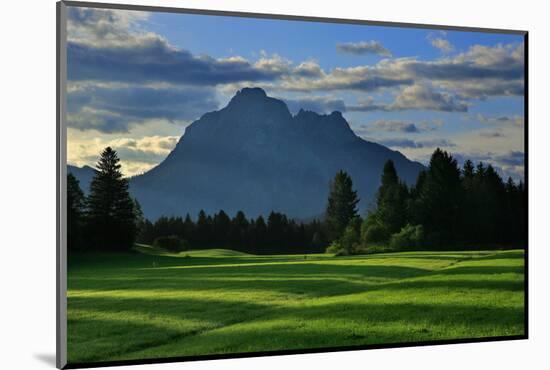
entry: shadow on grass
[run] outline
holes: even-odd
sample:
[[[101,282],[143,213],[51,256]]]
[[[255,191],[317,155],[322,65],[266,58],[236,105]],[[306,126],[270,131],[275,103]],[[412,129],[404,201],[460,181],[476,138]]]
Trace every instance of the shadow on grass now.
[[[255,290],[267,290],[284,294],[302,294],[311,297],[315,297],[338,294],[346,294],[364,291],[369,281],[400,279],[425,275],[429,270],[419,268],[400,266],[338,265],[306,263],[286,264],[230,267],[231,268],[207,267],[196,269],[153,269],[134,271],[130,273],[118,272],[114,275],[104,275],[100,277],[75,277],[69,280],[69,288],[79,290],[156,290],[171,291],[225,290],[230,291]]]
[[[524,266],[495,266],[481,265],[479,266],[458,266],[446,269],[442,269],[435,272],[436,274],[441,275],[476,275],[480,274],[484,275],[505,274],[511,273],[520,274],[524,273]]]
[[[476,305],[396,303],[332,303],[295,307],[287,307],[195,299],[159,300],[151,301],[138,299],[86,298],[85,305],[100,313],[110,313],[120,315],[120,320],[104,320],[100,318],[82,318],[69,321],[69,356],[72,362],[140,358],[139,352],[166,345],[172,347],[170,356],[235,352],[254,350],[269,350],[312,347],[376,344],[395,342],[521,334],[523,330],[523,309],[519,308]],[[129,319],[124,312],[152,315],[168,316],[173,319],[203,319],[209,317],[216,321],[216,325],[192,330],[180,330],[149,325],[146,321]],[[71,299],[71,306],[80,300]]]
[[[341,265],[306,263],[298,264],[279,264],[231,267],[202,267],[198,269],[161,269],[133,270],[128,272],[116,270],[98,277],[94,276],[73,277],[69,279],[69,290],[97,291],[118,290],[198,291],[269,291],[274,293],[300,295],[307,297],[318,297],[356,293],[364,291],[387,289],[401,290],[408,289],[427,289],[435,287],[443,289],[496,289],[514,291],[523,289],[523,282],[519,279],[504,280],[488,279],[463,279],[433,280],[403,281],[403,279],[416,277],[473,275],[488,276],[513,273],[522,275],[524,270],[523,266],[458,266],[434,271],[415,267],[383,265]]]
[[[373,254],[362,256],[365,257],[375,259],[394,259],[396,258],[406,260],[410,259],[417,260],[427,259],[428,260],[468,260],[472,259],[479,260],[489,260],[512,259],[523,259],[524,255],[524,251],[517,251],[454,251],[432,252],[419,251],[417,252],[399,252],[393,253]]]
[[[177,269],[150,268],[152,262],[158,261],[158,256],[121,255],[109,260],[94,261],[98,256],[76,263],[77,273],[69,274],[69,287],[76,290],[105,293],[101,296],[70,296],[68,300],[69,360],[75,362],[152,357],[157,353],[162,357],[188,355],[353,345],[522,334],[524,308],[506,305],[501,301],[482,301],[477,304],[460,304],[445,302],[445,292],[484,290],[489,294],[496,292],[517,292],[524,289],[520,278],[499,275],[506,274],[523,274],[524,268],[520,266],[467,266],[459,265],[438,270],[392,265],[351,265],[324,263],[306,262],[291,264],[276,263],[266,265],[189,268]],[[371,291],[387,292],[395,297],[402,291],[416,294],[415,290],[432,292],[436,298],[433,303],[375,303],[367,301],[337,301],[338,297],[322,302],[309,299]],[[251,263],[251,258],[196,258],[185,259],[185,265],[226,264],[229,260],[238,263]],[[500,255],[475,256],[476,260],[523,258],[523,252],[507,252]],[[145,291],[149,298],[117,296],[109,290]],[[162,265],[181,266],[182,257],[164,257]],[[173,327],[154,325],[164,318],[176,323]],[[176,294],[170,298],[156,296],[154,290]],[[208,298],[184,296],[203,291]],[[186,326],[185,320],[200,322],[194,326]],[[232,295],[226,301],[216,293]],[[156,353],[159,347],[167,349]],[[268,300],[275,299],[276,305]]]

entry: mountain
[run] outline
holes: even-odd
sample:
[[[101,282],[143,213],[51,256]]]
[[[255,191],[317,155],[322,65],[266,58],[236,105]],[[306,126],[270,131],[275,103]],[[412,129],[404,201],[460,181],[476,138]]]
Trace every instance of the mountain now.
[[[89,194],[90,185],[94,175],[95,170],[91,167],[86,165],[82,167],[79,167],[71,165],[67,165],[67,173],[73,174],[78,181],[81,188],[85,194]]]
[[[224,109],[207,113],[188,127],[174,149],[162,163],[144,174],[130,179],[130,191],[140,202],[146,217],[154,219],[162,215],[184,215],[189,212],[193,217],[203,208],[209,215],[222,209],[231,215],[242,209],[249,218],[267,214],[272,210],[282,212],[293,218],[304,219],[323,215],[326,204],[330,181],[341,168],[350,174],[361,199],[360,208],[362,213],[367,209],[377,189],[383,165],[388,158],[394,161],[400,177],[409,184],[414,183],[422,165],[409,160],[400,153],[378,144],[366,141],[355,135],[340,112],[324,115],[302,110],[293,116],[284,102],[270,97],[260,88],[244,88],[235,95]]]

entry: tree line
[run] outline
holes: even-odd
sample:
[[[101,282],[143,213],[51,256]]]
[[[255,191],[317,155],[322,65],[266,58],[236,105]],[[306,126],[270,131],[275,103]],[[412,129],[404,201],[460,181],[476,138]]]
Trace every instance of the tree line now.
[[[201,210],[194,221],[188,213],[185,217],[161,217],[154,222],[144,218],[139,203],[129,195],[127,179],[122,176],[118,154],[109,146],[101,153],[88,196],[84,195],[76,178],[69,173],[67,184],[67,229],[68,247],[73,250],[86,250],[124,251],[131,249],[135,242],[154,245],[173,251],[209,248],[225,248],[258,254],[329,252],[340,254],[366,253],[383,250],[436,249],[465,247],[522,246],[526,241],[526,197],[523,182],[516,183],[510,178],[505,182],[491,165],[474,164],[468,159],[461,168],[450,154],[439,149],[435,150],[426,169],[419,174],[416,183],[410,187],[400,180],[392,160],[387,161],[383,168],[380,184],[372,206],[364,217],[359,216],[357,207],[359,199],[351,178],[345,171],[339,171],[331,181],[324,219],[305,222],[298,222],[279,212],[271,212],[267,217],[247,218],[243,211],[239,211],[232,217],[222,210],[212,215]]]
[[[256,254],[283,254],[324,252],[328,242],[324,232],[322,223],[316,220],[306,223],[296,221],[279,212],[271,212],[265,220],[262,216],[248,219],[243,211],[239,211],[232,217],[222,210],[212,215],[207,215],[204,210],[200,210],[195,223],[188,213],[185,218],[179,217],[160,217],[154,223],[148,220],[144,221],[137,239],[140,243],[156,245],[176,251],[190,249],[224,248]]]
[[[385,163],[381,177],[381,183],[376,195],[374,204],[363,219],[358,215],[356,206],[358,199],[350,177],[342,172],[337,175],[331,188],[326,221],[332,231],[332,243],[328,251],[341,254],[350,254],[381,250],[470,248],[522,246],[526,243],[526,194],[523,182],[516,183],[510,178],[505,182],[491,165],[480,163],[476,166],[468,159],[461,169],[452,155],[438,148],[432,155],[427,169],[420,173],[415,184],[409,187],[399,179],[394,163],[390,160]]]

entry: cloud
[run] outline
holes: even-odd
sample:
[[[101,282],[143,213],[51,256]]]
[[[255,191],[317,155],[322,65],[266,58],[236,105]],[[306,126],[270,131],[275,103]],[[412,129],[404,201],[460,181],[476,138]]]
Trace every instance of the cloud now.
[[[522,96],[524,91],[524,50],[523,43],[517,44],[496,45],[492,47],[477,45],[472,46],[468,51],[451,57],[445,57],[432,61],[420,60],[414,57],[390,59],[384,59],[373,65],[368,65],[343,68],[335,68],[329,71],[323,71],[318,78],[308,79],[293,75],[285,76],[278,88],[290,91],[339,90],[375,91],[386,88],[399,88],[414,85],[424,85],[428,83],[436,88],[463,99],[485,99],[498,96]]]
[[[99,154],[105,147],[109,146],[116,150],[121,160],[122,170],[125,176],[132,176],[147,171],[163,160],[177,144],[179,136],[164,136],[155,135],[138,138],[125,137],[115,138],[104,138],[96,137],[89,139],[79,137],[68,141],[68,153],[70,162],[78,166],[87,165],[94,166],[97,162],[99,158]]]
[[[139,24],[147,20],[150,15],[148,12],[138,11],[129,11],[105,9],[98,9],[82,7],[68,7],[67,32],[68,42],[84,43],[89,45],[98,46],[98,45],[116,47],[128,47],[130,42],[134,41],[139,38],[131,37],[130,30],[132,29],[137,30]],[[152,33],[141,32],[140,37],[152,37]]]
[[[390,51],[377,41],[372,40],[370,41],[365,41],[353,43],[339,43],[336,47],[339,52],[351,54],[355,55],[374,54],[387,57],[391,57],[392,53]]]
[[[155,33],[140,31],[138,21],[143,21],[146,17],[139,18],[133,14],[138,12],[91,9],[87,8],[71,8],[68,19],[68,64],[67,69],[68,79],[72,81],[84,80],[139,83],[165,82],[175,84],[215,85],[240,81],[252,81],[273,80],[288,72],[288,64],[281,57],[262,58],[254,64],[240,57],[222,58],[217,59],[209,56],[197,56],[186,50],[177,48],[169,44],[167,40]]]
[[[385,111],[389,110],[389,104],[376,102],[374,101],[373,97],[370,96],[365,98],[360,99],[357,104],[353,105],[347,105],[347,111],[363,112],[380,111]]]
[[[524,166],[525,156],[524,152],[520,151],[511,151],[507,153],[506,154],[497,156],[496,159],[499,163],[501,163],[505,165],[514,166]]]
[[[447,57],[432,61],[425,61],[414,58],[385,59],[373,65],[340,68],[324,71],[316,62],[307,61],[294,66],[291,62],[278,55],[268,56],[264,51],[258,61],[252,62],[242,57],[216,58],[204,55],[198,56],[186,50],[175,47],[158,34],[142,31],[149,14],[141,12],[72,8],[69,14],[68,76],[70,80],[116,81],[138,83],[148,83],[161,82],[175,84],[195,84],[215,86],[240,82],[253,83],[278,82],[277,88],[290,91],[335,90],[375,91],[381,89],[423,84],[428,81],[435,86],[466,99],[485,99],[492,96],[523,95],[523,44],[497,45],[493,47],[474,45],[467,51],[451,58]],[[356,54],[371,53],[388,56],[392,53],[376,41],[337,44],[338,51]],[[449,49],[448,41],[442,38],[431,38],[432,42],[441,48]]]
[[[498,138],[505,137],[505,134],[499,129],[495,129],[493,130],[484,130],[480,131],[479,135],[482,137],[491,139],[492,138]]]
[[[131,86],[110,88],[91,85],[74,90],[68,94],[68,123],[70,127],[82,130],[94,129],[98,131],[107,133],[120,132],[128,132],[130,126],[152,119],[165,119],[169,121],[187,121],[196,119],[205,112],[216,109],[218,105],[213,90],[208,88],[190,87],[175,87],[159,88],[136,86]]]
[[[414,134],[418,133],[434,131],[438,129],[443,125],[443,121],[439,120],[425,121],[421,121],[420,123],[416,123],[398,120],[378,120],[373,123],[369,125],[361,125],[360,127],[363,131],[368,132],[377,131],[392,132],[396,132]]]
[[[447,40],[443,38],[434,38],[430,40],[431,45],[443,52],[446,53],[452,52],[454,50],[454,46]]]
[[[259,71],[262,71],[269,74],[273,76],[281,76],[290,72],[292,67],[292,61],[283,58],[277,54],[273,54],[272,56],[268,56],[266,52],[262,52],[262,57],[256,62],[252,65]],[[312,66],[311,64],[303,65],[302,63],[302,71],[309,71]],[[239,58],[238,61],[245,63],[248,62],[243,58]],[[304,73],[307,75],[307,72]]]
[[[524,117],[519,115],[509,116],[487,116],[480,113],[476,115],[476,119],[480,122],[486,124],[511,124],[519,127],[523,127],[524,123]]]
[[[425,85],[414,85],[404,88],[403,90],[396,98],[394,102],[388,107],[388,110],[422,109],[449,112],[466,112],[468,109],[468,105],[464,102],[449,94],[435,91]]]
[[[281,76],[280,66],[263,59],[256,66],[243,59],[237,58],[217,59],[206,56],[197,57],[185,50],[172,48],[162,39],[142,39],[143,42],[129,48],[94,47],[84,44],[68,43],[68,80],[116,81],[138,83],[166,82],[173,84],[208,85],[212,86],[220,84],[242,81],[253,81],[272,80]]]
[[[322,76],[323,72],[321,68],[318,63],[312,61],[308,61],[300,64],[294,69],[294,74],[298,76],[305,77],[318,77]]]
[[[353,67],[357,69],[345,68],[335,68],[328,74],[323,72],[319,78],[305,78],[293,75],[287,76],[282,80],[278,86],[279,89],[289,91],[298,91],[307,92],[316,91],[351,90],[366,92],[375,91],[386,88],[398,87],[404,85],[410,85],[415,81],[410,78],[404,78],[397,76],[388,77],[365,73],[369,67]]]
[[[380,143],[386,146],[393,148],[426,148],[447,147],[454,147],[457,145],[452,142],[446,139],[435,139],[419,140],[417,141],[404,138],[406,139],[386,139],[376,140]]]
[[[401,121],[393,120],[377,120],[372,125],[373,129],[378,130],[392,132],[415,133],[419,133],[420,129],[413,123]]]
[[[524,53],[523,44],[499,44],[492,47],[475,45],[463,53],[430,61],[411,58],[383,59],[376,64],[323,70],[316,61],[307,61],[297,64],[278,55],[269,56],[264,52],[260,52],[261,58],[254,62],[239,56],[224,58],[215,58],[205,55],[195,55],[184,49],[174,47],[160,35],[142,30],[148,15],[134,15],[139,12],[87,9],[72,11],[69,16],[68,75],[71,81],[85,80],[142,84],[162,83],[224,87],[229,84],[268,85],[279,91],[300,91],[304,92],[345,90],[371,92],[387,89],[393,90],[429,84],[441,95],[432,99],[452,97],[456,104],[448,101],[442,104],[428,105],[425,109],[452,111],[464,111],[464,99],[485,99],[496,96],[519,96],[523,94]],[[387,56],[391,53],[377,41],[364,41],[355,43],[342,43],[337,46],[340,51],[354,54],[371,53]],[[431,38],[439,47],[448,48],[444,38]]]
[[[443,120],[439,119],[432,119],[434,120],[429,120],[421,121],[418,125],[419,128],[423,131],[435,131],[442,127],[444,123]]]
[[[336,98],[328,96],[303,96],[295,98],[292,99],[282,98],[285,102],[291,112],[295,114],[297,112],[301,109],[313,111],[319,113],[330,113],[334,111],[346,112],[346,106],[343,100]]]
[[[362,112],[375,111],[391,111],[414,110],[430,110],[448,112],[466,112],[468,109],[468,104],[459,98],[448,93],[435,91],[427,85],[413,85],[404,88],[395,98],[393,102],[389,103],[377,103],[371,97],[362,100],[357,104],[346,107],[348,111],[358,111]]]

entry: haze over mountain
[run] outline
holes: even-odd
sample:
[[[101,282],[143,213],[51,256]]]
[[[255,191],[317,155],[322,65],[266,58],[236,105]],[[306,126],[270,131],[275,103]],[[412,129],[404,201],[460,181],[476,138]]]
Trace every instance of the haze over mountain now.
[[[91,182],[93,178],[95,171],[92,167],[86,165],[82,167],[72,166],[74,165],[67,165],[67,173],[72,174],[76,177],[79,182],[81,189],[88,195]]]
[[[324,115],[302,110],[293,117],[283,101],[269,97],[261,88],[244,88],[236,94],[225,108],[205,114],[189,126],[174,149],[162,163],[142,175],[130,178],[130,191],[140,202],[146,217],[154,219],[162,215],[184,215],[188,213],[194,217],[203,208],[209,215],[222,209],[231,215],[241,209],[248,216],[268,215],[272,210],[283,212],[289,216],[300,219],[323,215],[326,204],[330,181],[338,170],[342,169],[350,173],[361,200],[360,207],[361,213],[365,211],[377,189],[383,164],[388,158],[394,161],[400,176],[408,183],[413,183],[423,166],[419,163],[410,161],[400,153],[378,144],[366,141],[355,135],[339,111]]]

